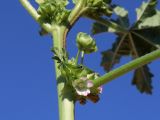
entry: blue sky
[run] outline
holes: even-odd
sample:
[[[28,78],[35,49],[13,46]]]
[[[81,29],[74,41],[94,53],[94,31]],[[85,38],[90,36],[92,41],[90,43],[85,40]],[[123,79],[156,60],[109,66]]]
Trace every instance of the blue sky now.
[[[0,32],[0,120],[58,120],[56,85],[53,60],[51,59],[52,55],[50,50],[52,46],[52,41],[50,36],[40,37],[38,33],[39,29],[39,26],[22,7],[18,0],[11,0],[9,1],[5,0],[1,1],[0,14],[1,15],[0,24],[1,29]],[[135,87],[131,85],[132,72],[125,75],[104,86],[104,91],[101,96],[101,100],[96,104],[89,102],[84,106],[76,104],[76,120],[85,120],[89,119],[96,120],[98,119],[103,120],[148,120],[160,120],[159,110],[160,112],[160,79],[159,68],[160,64],[159,59],[150,64],[152,70],[156,76],[153,79],[154,91],[152,96],[141,94],[137,91]],[[115,37],[111,34],[105,34],[107,33],[94,36],[99,47],[99,52],[90,55],[87,55],[85,63],[88,66],[101,74],[105,73],[101,67],[99,66],[101,57],[100,52],[111,47]],[[70,56],[75,56],[77,49],[75,46],[75,41],[76,35],[79,31],[90,33],[92,20],[81,19],[73,28],[67,39],[67,48],[70,52]],[[114,2],[124,6],[131,12],[130,16],[132,23],[135,18],[134,8],[139,6],[143,0],[136,0],[132,1],[124,0],[113,0]],[[123,58],[120,65],[130,60],[130,58]]]

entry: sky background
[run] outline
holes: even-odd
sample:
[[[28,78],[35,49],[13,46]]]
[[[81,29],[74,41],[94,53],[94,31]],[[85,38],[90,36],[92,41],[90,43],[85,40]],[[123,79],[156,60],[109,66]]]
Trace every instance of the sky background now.
[[[52,55],[51,51],[52,45],[52,41],[50,36],[41,37],[38,33],[40,29],[39,25],[36,23],[21,5],[18,0],[2,0],[0,6],[0,76],[0,120],[58,120],[58,113],[55,72],[53,60],[51,59]],[[150,66],[155,75],[153,79],[153,84],[154,88],[152,96],[139,93],[134,86],[131,85],[132,72],[120,77],[104,86],[104,90],[100,101],[96,104],[89,102],[84,106],[76,104],[76,120],[115,120],[160,120],[160,76],[159,72],[160,64],[159,60],[155,60]],[[103,33],[93,37],[96,39],[99,51],[94,54],[88,55],[86,56],[85,63],[87,66],[100,73],[101,75],[105,73],[103,69],[100,66],[101,56],[100,52],[109,48],[110,48],[114,40],[115,36],[112,34]],[[80,31],[90,33],[92,21],[84,18],[79,20],[69,34],[67,40],[67,49],[69,50],[70,56],[75,56],[77,49],[75,43],[76,34]],[[130,13],[130,18],[132,23],[136,17],[134,8],[140,6],[142,0],[113,0],[113,3],[117,3],[124,6]],[[127,57],[122,59],[120,64],[116,66],[119,66],[131,60]]]

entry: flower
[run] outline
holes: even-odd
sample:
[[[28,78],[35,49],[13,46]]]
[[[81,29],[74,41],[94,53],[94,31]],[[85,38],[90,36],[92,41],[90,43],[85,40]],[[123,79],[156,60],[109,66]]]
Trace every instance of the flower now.
[[[73,86],[75,89],[78,95],[85,96],[86,96],[91,93],[90,88],[93,87],[93,83],[91,79],[90,81],[87,77],[82,77],[79,79],[77,79],[73,81]]]

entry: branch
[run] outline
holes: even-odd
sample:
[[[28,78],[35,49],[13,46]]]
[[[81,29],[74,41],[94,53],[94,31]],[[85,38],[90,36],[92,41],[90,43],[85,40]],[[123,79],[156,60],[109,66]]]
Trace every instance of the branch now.
[[[44,29],[48,32],[50,33],[52,29],[51,30],[51,26],[52,25],[43,23],[41,24],[41,22],[40,24],[38,20],[40,16],[37,12],[35,8],[32,6],[28,0],[20,0],[20,1],[23,6],[34,19],[42,26],[43,30]]]
[[[73,9],[70,14],[68,18],[68,21],[71,27],[73,24],[74,24],[83,13],[83,9],[85,8],[87,1],[85,0],[79,0],[78,2]]]
[[[128,72],[144,65],[147,64],[152,61],[158,58],[160,58],[160,49],[159,49],[157,50],[156,50],[150,53],[143,56],[132,61],[116,69],[111,71],[112,72],[109,72],[93,81],[94,85],[94,87],[98,87],[109,82],[118,77],[124,75],[122,74],[128,73]]]
[[[83,8],[84,8],[86,4],[86,0],[79,0],[78,2],[73,9],[70,14],[67,20],[68,25],[67,23],[65,33],[66,37],[68,33],[77,20],[80,18],[83,13]]]
[[[83,13],[83,8],[84,8],[86,4],[86,0],[79,0],[78,2],[73,9],[70,14],[67,20],[67,25],[65,26],[64,35],[65,36],[67,36],[68,33],[72,27],[81,16]],[[64,47],[66,47],[66,39],[64,39],[63,41],[64,45],[63,43]]]

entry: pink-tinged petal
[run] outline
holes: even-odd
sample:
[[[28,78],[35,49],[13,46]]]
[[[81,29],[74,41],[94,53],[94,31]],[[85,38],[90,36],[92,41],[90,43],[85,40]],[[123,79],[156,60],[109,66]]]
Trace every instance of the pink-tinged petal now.
[[[101,85],[99,88],[98,86],[99,93],[102,93],[103,89],[103,87]]]
[[[87,83],[87,87],[89,88],[93,87],[93,82],[90,80],[88,80]]]

